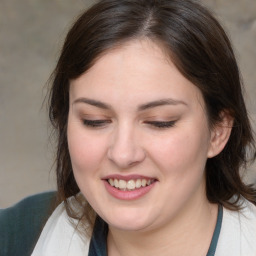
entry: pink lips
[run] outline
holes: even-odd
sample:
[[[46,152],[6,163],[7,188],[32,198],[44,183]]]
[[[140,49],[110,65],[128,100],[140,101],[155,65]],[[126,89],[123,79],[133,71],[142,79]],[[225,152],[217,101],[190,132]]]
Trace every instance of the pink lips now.
[[[154,186],[156,182],[154,182],[151,184],[147,186],[138,188],[133,190],[128,190],[124,191],[110,185],[108,181],[110,179],[115,179],[128,181],[133,179],[134,180],[139,179],[154,180],[154,178],[144,177],[146,176],[134,175],[123,176],[121,175],[111,175],[104,177],[103,180],[105,187],[109,194],[118,199],[123,200],[135,200],[140,198],[149,192]]]

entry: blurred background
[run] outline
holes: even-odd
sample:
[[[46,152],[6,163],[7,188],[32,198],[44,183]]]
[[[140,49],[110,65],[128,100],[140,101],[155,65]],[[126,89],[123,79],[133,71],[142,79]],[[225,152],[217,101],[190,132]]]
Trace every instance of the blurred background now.
[[[55,189],[55,180],[53,164],[54,144],[49,139],[51,132],[50,125],[48,121],[46,109],[43,103],[47,90],[47,81],[56,63],[65,35],[72,24],[82,11],[96,1],[81,0],[0,0],[0,189],[0,208],[9,206],[26,196],[47,190]],[[246,90],[245,95],[246,101],[255,131],[256,129],[256,33],[256,0],[202,0],[202,2],[212,10],[226,29],[233,43],[244,81]],[[249,182],[256,182],[256,164],[250,168],[245,180]]]

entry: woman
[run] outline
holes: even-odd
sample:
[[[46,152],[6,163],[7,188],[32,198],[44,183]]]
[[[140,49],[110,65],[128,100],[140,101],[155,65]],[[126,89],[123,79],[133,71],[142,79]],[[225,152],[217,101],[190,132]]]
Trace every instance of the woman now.
[[[255,145],[242,94],[238,67],[228,38],[220,25],[205,8],[191,1],[167,0],[102,0],[83,14],[69,31],[54,73],[50,97],[50,118],[58,133],[57,174],[59,196],[63,203],[55,211],[47,223],[32,255],[158,255],[256,255],[256,223],[255,190],[242,182],[239,172],[249,161],[255,159]]]

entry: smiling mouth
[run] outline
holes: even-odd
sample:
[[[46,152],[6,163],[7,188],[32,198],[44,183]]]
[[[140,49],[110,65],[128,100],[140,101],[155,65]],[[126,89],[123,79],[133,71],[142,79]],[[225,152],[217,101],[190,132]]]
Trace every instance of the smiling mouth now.
[[[142,178],[144,179],[132,179],[127,181],[120,179],[108,179],[107,181],[111,186],[123,191],[134,191],[134,190],[149,186],[155,182],[157,181],[154,179],[146,179]]]

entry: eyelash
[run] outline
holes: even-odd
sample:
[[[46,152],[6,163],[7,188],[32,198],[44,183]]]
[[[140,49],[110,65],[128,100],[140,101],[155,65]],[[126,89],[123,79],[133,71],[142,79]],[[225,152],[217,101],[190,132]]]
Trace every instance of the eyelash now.
[[[145,124],[148,124],[156,128],[162,129],[166,128],[170,128],[174,126],[176,122],[177,121],[146,121]],[[107,124],[112,122],[110,121],[112,120],[91,120],[83,119],[83,124],[86,126],[94,128],[98,128],[102,127]]]
[[[144,123],[154,126],[156,128],[162,129],[166,128],[170,128],[174,126],[176,122],[177,121],[147,121]]]
[[[89,127],[96,128],[102,127],[107,124],[112,122],[109,120],[91,120],[83,119],[83,123],[84,125]]]

